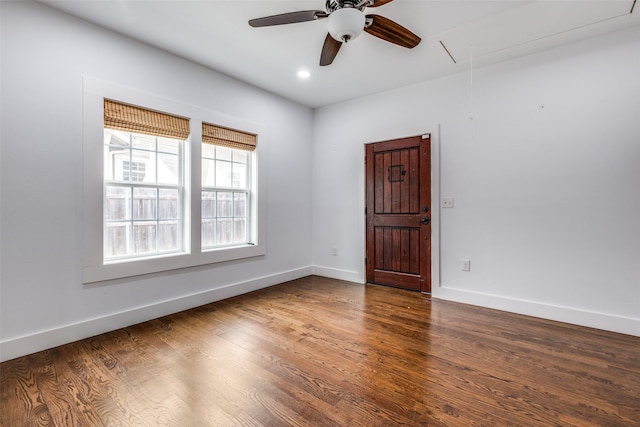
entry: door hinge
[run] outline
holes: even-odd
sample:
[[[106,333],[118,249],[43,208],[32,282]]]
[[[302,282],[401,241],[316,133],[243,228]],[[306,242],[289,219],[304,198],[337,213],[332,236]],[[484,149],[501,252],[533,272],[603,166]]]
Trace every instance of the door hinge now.
[[[364,212],[365,215],[367,215],[367,211],[368,213],[367,208],[368,207],[365,207]]]
[[[422,135],[422,139],[428,139],[430,138],[430,134],[428,133]]]
[[[368,258],[365,257],[364,261],[365,259],[365,265],[368,265]]]

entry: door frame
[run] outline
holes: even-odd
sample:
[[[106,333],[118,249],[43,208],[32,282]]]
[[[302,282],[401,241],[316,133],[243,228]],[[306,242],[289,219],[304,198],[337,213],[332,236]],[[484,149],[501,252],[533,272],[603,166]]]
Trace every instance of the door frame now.
[[[360,186],[362,193],[361,201],[362,241],[362,261],[360,275],[360,283],[366,284],[366,266],[365,262],[366,254],[366,217],[365,213],[366,201],[366,169],[364,160],[366,157],[366,145],[377,142],[383,142],[389,140],[406,138],[418,135],[431,134],[431,162],[430,166],[431,172],[431,207],[430,211],[431,225],[431,295],[436,298],[440,293],[441,285],[440,270],[440,254],[441,250],[440,241],[440,164],[440,124],[435,124],[414,132],[398,132],[400,136],[392,134],[374,138],[362,144],[362,160],[360,168]]]

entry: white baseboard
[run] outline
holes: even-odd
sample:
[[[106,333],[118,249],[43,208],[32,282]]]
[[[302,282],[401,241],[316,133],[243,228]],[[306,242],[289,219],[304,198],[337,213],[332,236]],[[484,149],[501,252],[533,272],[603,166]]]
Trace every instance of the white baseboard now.
[[[439,286],[432,294],[434,298],[463,303],[546,319],[635,336],[640,336],[640,319],[617,316],[609,314],[583,310],[578,309],[504,297]]]
[[[182,297],[105,316],[58,327],[28,335],[7,340],[0,342],[0,362],[15,358],[100,334],[199,306],[246,293],[313,274],[311,266],[227,285],[207,291]]]
[[[353,282],[363,284],[365,283],[365,279],[360,272],[339,269],[314,265],[312,268],[312,274],[325,277]]]
[[[474,305],[509,312],[572,324],[619,333],[636,336],[640,336],[640,319],[630,318],[560,306],[546,304],[463,290],[441,286],[433,288],[432,296],[435,298]],[[313,274],[357,283],[365,283],[365,278],[358,272],[313,265],[312,270]]]
[[[0,362],[47,349],[174,313],[314,274],[362,284],[365,280],[361,273],[320,266],[310,266],[232,284],[204,292],[185,296],[170,300],[72,324],[66,325],[0,342]],[[445,287],[433,288],[433,298],[458,302],[578,325],[636,336],[640,336],[640,319],[630,318],[566,307],[556,306]]]

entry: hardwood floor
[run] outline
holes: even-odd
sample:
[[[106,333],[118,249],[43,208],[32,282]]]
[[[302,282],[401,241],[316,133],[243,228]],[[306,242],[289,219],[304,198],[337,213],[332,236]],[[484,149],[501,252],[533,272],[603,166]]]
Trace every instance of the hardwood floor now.
[[[1,367],[0,424],[7,427],[22,426],[368,426],[402,425],[417,426],[640,426],[640,338],[622,335],[437,300],[421,294],[377,286],[366,286],[312,276],[2,363]]]

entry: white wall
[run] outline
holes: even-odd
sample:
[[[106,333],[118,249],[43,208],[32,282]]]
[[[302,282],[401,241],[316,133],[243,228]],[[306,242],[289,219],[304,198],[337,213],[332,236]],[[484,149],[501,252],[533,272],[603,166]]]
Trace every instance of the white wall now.
[[[0,359],[7,359],[251,290],[310,274],[311,250],[310,233],[312,110],[164,52],[133,41],[53,10],[38,3],[2,2],[1,7],[1,190]],[[261,124],[266,131],[267,169],[267,254],[263,257],[88,285],[82,285],[82,87],[84,75]]]
[[[327,275],[364,282],[364,143],[418,134],[439,128],[439,175],[434,178],[435,191],[455,198],[455,208],[439,210],[440,227],[433,230],[440,243],[435,252],[440,283],[434,283],[434,296],[627,333],[640,336],[640,77],[640,28],[636,27],[530,56],[319,109],[314,112],[313,181],[313,268]],[[471,272],[461,272],[460,258],[471,259]],[[338,257],[331,254],[332,247],[338,248]],[[431,201],[437,210],[438,200]]]

